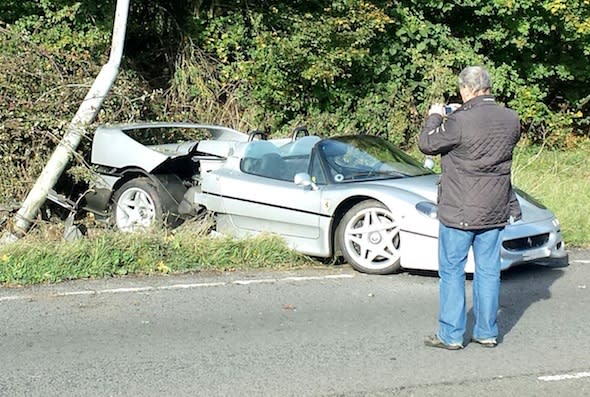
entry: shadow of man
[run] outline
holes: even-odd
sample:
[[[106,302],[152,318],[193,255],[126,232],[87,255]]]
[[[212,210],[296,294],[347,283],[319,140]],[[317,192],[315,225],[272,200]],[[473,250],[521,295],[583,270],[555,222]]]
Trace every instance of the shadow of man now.
[[[502,272],[498,320],[499,334],[497,340],[501,343],[505,335],[509,334],[519,320],[530,306],[537,302],[551,298],[550,288],[555,281],[564,275],[564,268],[553,268],[540,266],[532,264],[514,268]],[[470,324],[469,329],[473,329],[474,318],[473,307],[468,311],[468,317]]]

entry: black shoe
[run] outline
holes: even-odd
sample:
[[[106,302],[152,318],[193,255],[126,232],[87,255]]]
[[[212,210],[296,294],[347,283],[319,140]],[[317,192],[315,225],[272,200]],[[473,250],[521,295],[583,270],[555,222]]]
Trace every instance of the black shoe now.
[[[448,350],[458,350],[463,349],[463,345],[461,343],[457,343],[447,344],[443,342],[435,335],[434,336],[430,336],[425,339],[424,342],[425,346],[432,347],[440,348]]]
[[[471,341],[480,345],[487,348],[492,348],[496,347],[498,343],[497,342],[496,338],[490,338],[480,339],[472,338]]]

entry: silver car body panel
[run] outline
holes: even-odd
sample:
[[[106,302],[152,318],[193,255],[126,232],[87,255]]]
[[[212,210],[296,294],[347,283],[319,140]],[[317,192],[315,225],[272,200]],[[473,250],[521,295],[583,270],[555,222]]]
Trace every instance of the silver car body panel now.
[[[186,155],[199,143],[195,141],[157,145],[144,145],[138,142],[124,132],[132,130],[166,128],[174,128],[195,129],[207,131],[213,141],[244,141],[248,141],[248,135],[226,127],[211,125],[184,123],[145,123],[141,124],[135,124],[104,126],[98,127],[93,138],[91,160],[93,164],[106,166],[118,169],[123,169],[131,167],[138,167],[149,173],[170,158]],[[210,140],[200,141],[203,150],[211,149],[212,155],[219,156],[220,147],[225,145],[220,145],[216,142],[211,145]]]

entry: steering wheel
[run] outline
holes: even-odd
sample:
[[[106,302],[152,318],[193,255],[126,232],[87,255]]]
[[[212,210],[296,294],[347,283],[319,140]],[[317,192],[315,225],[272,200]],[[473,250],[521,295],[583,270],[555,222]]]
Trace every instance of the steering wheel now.
[[[299,126],[293,130],[292,137],[292,141],[294,141],[298,139],[300,134],[301,134],[304,136],[308,136],[310,135],[308,131],[306,126]]]

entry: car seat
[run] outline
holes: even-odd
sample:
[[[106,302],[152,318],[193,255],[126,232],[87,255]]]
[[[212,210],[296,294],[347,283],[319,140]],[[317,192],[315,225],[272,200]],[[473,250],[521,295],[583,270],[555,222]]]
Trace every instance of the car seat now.
[[[284,179],[283,176],[286,170],[286,166],[285,162],[281,156],[277,153],[268,153],[263,155],[260,162],[258,172],[259,175],[275,179]]]

